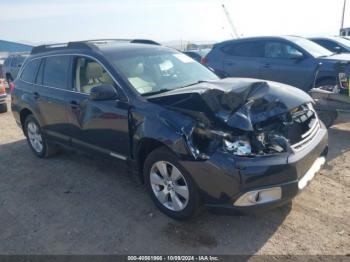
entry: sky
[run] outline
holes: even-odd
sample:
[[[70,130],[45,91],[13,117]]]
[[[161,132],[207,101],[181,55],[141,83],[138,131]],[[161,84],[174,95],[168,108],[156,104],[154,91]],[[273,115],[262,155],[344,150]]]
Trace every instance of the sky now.
[[[175,40],[192,41],[219,41],[232,38],[230,27],[221,5],[225,5],[236,28],[241,36],[273,35],[298,35],[305,36],[328,35],[335,35],[339,33],[343,0],[126,0],[82,0],[78,1],[66,0],[0,0],[0,39],[12,41],[17,41],[36,44],[100,38],[147,38],[162,42]],[[345,17],[345,27],[350,27],[350,1],[348,0]]]

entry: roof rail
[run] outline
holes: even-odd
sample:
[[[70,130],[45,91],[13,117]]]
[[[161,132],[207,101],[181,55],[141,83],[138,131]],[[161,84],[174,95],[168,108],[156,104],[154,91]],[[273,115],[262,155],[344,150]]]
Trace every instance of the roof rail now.
[[[94,40],[89,40],[79,41],[64,43],[50,44],[37,46],[32,48],[31,54],[35,54],[52,51],[63,50],[67,48],[80,49],[94,50],[98,49],[98,45],[101,45],[115,42],[120,43],[138,43],[156,45],[160,45],[160,44],[152,40],[144,39],[92,39]]]
[[[67,48],[81,49],[85,49],[90,50],[96,49],[97,48],[93,45],[85,42],[80,42],[79,41],[75,42],[62,43],[43,45],[37,46],[32,49],[31,54],[37,54],[39,53],[52,51],[63,50]]]
[[[84,42],[96,44],[106,44],[115,42],[118,43],[137,43],[146,44],[157,45],[161,45],[161,44],[155,41],[148,39],[94,39],[90,40],[85,40],[80,42]]]

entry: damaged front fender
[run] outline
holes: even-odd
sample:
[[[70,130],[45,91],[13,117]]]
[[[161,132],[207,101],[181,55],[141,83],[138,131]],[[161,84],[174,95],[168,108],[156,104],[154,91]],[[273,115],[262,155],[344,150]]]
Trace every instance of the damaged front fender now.
[[[158,107],[154,110],[159,112],[156,114],[146,114],[143,112],[131,111],[132,119],[132,123],[131,127],[132,131],[132,143],[134,146],[133,155],[136,157],[144,140],[152,140],[157,141],[165,145],[181,159],[186,160],[194,160],[207,159],[207,157],[203,154],[193,145],[192,136],[196,126],[196,122],[189,117],[181,115],[179,113],[161,109],[160,111]]]

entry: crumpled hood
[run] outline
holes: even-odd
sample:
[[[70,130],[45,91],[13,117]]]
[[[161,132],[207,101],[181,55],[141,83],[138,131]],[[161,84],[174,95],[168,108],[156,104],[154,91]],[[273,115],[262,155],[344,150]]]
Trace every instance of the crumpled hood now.
[[[192,86],[178,89],[149,97],[148,100],[168,108],[168,109],[180,111],[207,125],[217,128],[217,125],[224,125],[238,129],[250,131],[254,130],[254,124],[261,122],[278,115],[283,114],[301,105],[310,102],[314,102],[312,98],[302,90],[283,84],[275,82],[256,79],[244,78],[227,78],[221,80],[199,83]],[[252,93],[259,93],[258,95],[252,96]]]

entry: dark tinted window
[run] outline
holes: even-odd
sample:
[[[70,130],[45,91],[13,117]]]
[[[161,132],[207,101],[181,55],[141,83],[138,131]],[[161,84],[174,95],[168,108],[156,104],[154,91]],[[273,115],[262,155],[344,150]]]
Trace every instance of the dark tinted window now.
[[[231,44],[223,48],[223,51],[227,54],[232,56],[247,57],[262,57],[263,55],[263,43],[259,41],[255,42],[244,42],[233,44]]]
[[[270,58],[289,58],[293,57],[298,54],[301,55],[303,54],[294,47],[286,43],[282,42],[267,42],[265,46],[265,57]]]
[[[337,45],[337,44],[331,41],[327,40],[320,40],[318,39],[313,41],[320,45],[326,48],[331,51],[334,51],[334,49]]]
[[[35,83],[34,82],[37,72],[41,60],[39,59],[35,59],[26,64],[23,71],[21,75],[21,79],[24,81],[31,83]]]
[[[57,88],[65,89],[69,88],[67,86],[67,79],[68,69],[70,58],[69,56],[52,56],[54,57],[50,57],[46,58],[45,63],[44,73],[43,80],[43,85],[44,85]]]

